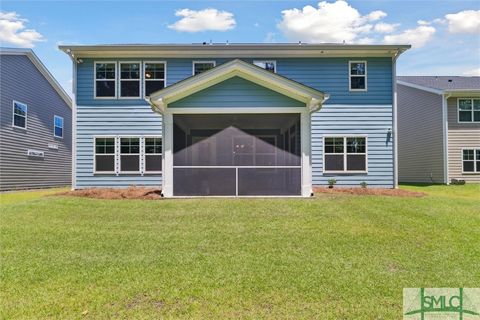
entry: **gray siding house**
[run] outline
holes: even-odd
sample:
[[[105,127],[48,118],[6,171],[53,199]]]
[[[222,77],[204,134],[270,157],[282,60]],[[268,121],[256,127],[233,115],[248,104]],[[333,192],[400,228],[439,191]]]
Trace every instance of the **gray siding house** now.
[[[397,80],[399,160],[399,182],[437,183],[450,183],[452,179],[463,180],[467,182],[480,182],[480,77],[434,76],[398,76]]]
[[[34,53],[29,49],[0,48],[0,158],[0,190],[64,186],[71,184],[71,118],[72,114],[70,98]]]

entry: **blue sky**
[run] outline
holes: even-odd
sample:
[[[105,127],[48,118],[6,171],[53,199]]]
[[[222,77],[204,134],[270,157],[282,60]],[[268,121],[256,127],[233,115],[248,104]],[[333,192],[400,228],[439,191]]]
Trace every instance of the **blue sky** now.
[[[0,40],[3,47],[31,47],[66,90],[71,91],[71,64],[69,58],[56,48],[60,44],[147,43],[187,43],[208,41],[219,42],[289,42],[340,42],[344,40],[348,43],[411,43],[415,46],[399,59],[398,75],[480,75],[480,1],[337,1],[333,0],[322,2],[312,1],[130,1],[15,1],[2,0],[0,20]]]

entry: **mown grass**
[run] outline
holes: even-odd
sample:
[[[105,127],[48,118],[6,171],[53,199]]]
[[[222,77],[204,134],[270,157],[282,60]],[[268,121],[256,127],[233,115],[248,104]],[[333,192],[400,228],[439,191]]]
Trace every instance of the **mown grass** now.
[[[402,288],[407,287],[480,287],[480,185],[461,186],[401,186],[410,190],[426,192],[428,196],[421,198],[405,198],[335,194],[321,194],[312,199],[187,199],[152,201],[138,200],[104,200],[38,195],[18,193],[1,195],[0,255],[1,261],[1,318],[32,318],[139,318],[143,319],[174,318],[326,319],[398,319],[402,317]]]

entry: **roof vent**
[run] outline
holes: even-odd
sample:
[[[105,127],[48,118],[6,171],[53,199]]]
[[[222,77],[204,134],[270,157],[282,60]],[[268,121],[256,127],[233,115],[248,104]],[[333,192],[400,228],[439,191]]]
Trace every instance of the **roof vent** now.
[[[450,83],[454,81],[452,79],[448,79],[449,84]]]

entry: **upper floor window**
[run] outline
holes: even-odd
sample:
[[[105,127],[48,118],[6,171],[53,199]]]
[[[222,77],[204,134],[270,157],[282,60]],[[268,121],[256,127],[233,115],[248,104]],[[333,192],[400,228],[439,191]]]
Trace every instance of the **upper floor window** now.
[[[196,75],[202,73],[211,69],[214,68],[216,64],[215,61],[193,61],[193,75]]]
[[[266,70],[271,72],[276,73],[276,61],[274,61],[268,60],[270,61],[264,60],[255,60],[254,59],[253,64]]]
[[[162,139],[159,137],[146,137],[144,141],[145,141],[145,148],[144,157],[145,171],[146,173],[161,172],[162,170]]]
[[[366,137],[324,137],[324,172],[366,172],[367,168],[366,159],[367,159],[366,144]]]
[[[94,172],[99,173],[115,173],[115,138],[111,137],[96,137],[95,140],[94,166]]]
[[[469,99],[461,98],[463,99],[458,99],[458,116],[459,122],[480,122],[480,99]]]
[[[13,101],[13,126],[15,127],[27,129],[27,105],[16,101]]]
[[[350,91],[367,91],[367,61],[349,61],[349,87]]]
[[[480,149],[464,149],[462,152],[462,169],[463,173],[480,173]]]
[[[164,62],[144,62],[144,96],[147,97],[152,93],[159,90],[164,88],[166,83],[166,66]]]
[[[120,62],[120,98],[140,98],[140,62]]]
[[[64,118],[56,115],[54,117],[54,136],[59,138],[63,138]]]
[[[95,98],[116,98],[116,62],[95,62]]]

